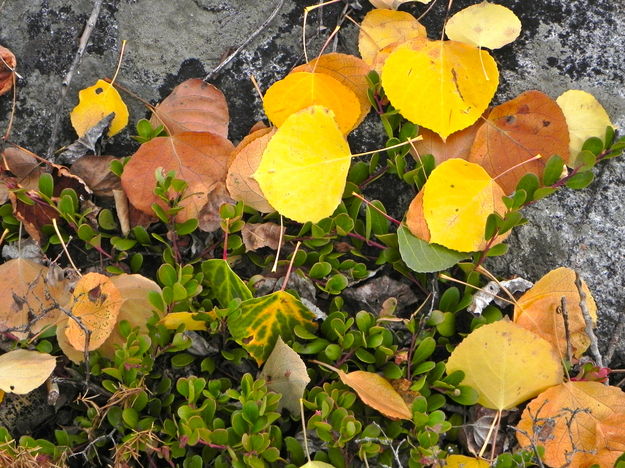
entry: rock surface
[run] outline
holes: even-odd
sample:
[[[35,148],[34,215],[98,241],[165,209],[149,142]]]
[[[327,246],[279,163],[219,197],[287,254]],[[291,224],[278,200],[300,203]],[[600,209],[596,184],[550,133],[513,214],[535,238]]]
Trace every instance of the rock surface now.
[[[190,77],[204,77],[262,24],[280,2],[276,0],[182,0],[174,2],[162,0],[138,0],[104,1],[94,32],[62,108],[57,107],[60,85],[73,59],[80,35],[94,3],[86,0],[36,0],[28,1],[6,0],[0,3],[0,43],[16,53],[21,78],[11,141],[44,155],[48,149],[53,118],[61,112],[61,129],[57,146],[69,144],[74,138],[67,115],[76,102],[77,90],[93,84],[97,78],[114,75],[122,38],[129,41],[118,82],[152,104],[167,95],[176,84]],[[622,43],[625,38],[625,12],[612,0],[535,0],[501,1],[520,15],[524,28],[519,41],[494,53],[502,72],[502,85],[495,101],[502,101],[528,89],[539,89],[555,97],[568,88],[586,89],[600,99],[617,125],[625,129],[625,92],[622,76],[625,59]],[[563,265],[578,269],[589,284],[598,303],[601,316],[600,333],[604,348],[616,323],[622,320],[625,306],[625,251],[622,246],[625,235],[625,215],[620,205],[625,196],[624,161],[612,160],[599,168],[596,181],[585,191],[565,191],[526,210],[531,223],[517,230],[510,241],[511,253],[490,265],[499,274],[517,274],[535,280],[550,269]],[[316,4],[315,0],[286,0],[275,17],[228,66],[210,80],[225,92],[232,113],[231,138],[238,141],[255,121],[263,118],[260,100],[248,77],[254,76],[263,90],[303,60],[301,41],[302,12],[305,5]],[[358,22],[370,7],[365,0],[351,1],[323,7],[323,29],[319,35],[319,11],[311,12],[308,25],[309,55],[315,55],[347,2],[354,8],[351,15]],[[379,127],[370,120],[350,138],[355,149],[372,148],[379,144]],[[337,40],[338,51],[356,53],[357,27],[346,21]],[[440,31],[448,2],[438,1],[423,20],[431,31]],[[115,137],[109,150],[118,155],[130,154],[135,146],[127,136]],[[131,105],[131,123],[146,115],[145,107],[137,100],[124,96]],[[0,128],[6,129],[11,98],[0,98]],[[419,16],[427,7],[410,3],[405,8]],[[460,0],[452,3],[454,12],[475,1]],[[622,362],[625,350],[620,346]]]

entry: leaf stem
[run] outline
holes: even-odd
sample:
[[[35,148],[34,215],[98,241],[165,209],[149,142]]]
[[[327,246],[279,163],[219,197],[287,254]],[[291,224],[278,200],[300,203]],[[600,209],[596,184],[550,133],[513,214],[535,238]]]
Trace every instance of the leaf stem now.
[[[401,222],[394,218],[390,216],[367,200],[361,195],[355,192],[352,192],[352,195],[361,200],[369,206],[377,211],[384,217],[391,222],[397,225],[397,226],[401,226]]]

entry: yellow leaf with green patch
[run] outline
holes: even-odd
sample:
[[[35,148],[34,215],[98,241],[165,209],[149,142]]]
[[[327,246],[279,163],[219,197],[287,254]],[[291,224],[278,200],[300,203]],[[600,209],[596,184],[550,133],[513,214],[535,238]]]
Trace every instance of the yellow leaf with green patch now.
[[[218,259],[211,259],[202,263],[202,271],[204,275],[205,284],[209,287],[212,294],[210,299],[216,299],[223,308],[226,308],[233,299],[240,299],[244,301],[253,298],[252,294],[247,286],[231,268],[226,260]]]
[[[84,136],[87,131],[111,113],[115,114],[108,131],[108,136],[110,137],[118,133],[127,125],[129,115],[128,110],[120,95],[113,85],[102,80],[98,80],[96,84],[90,87],[84,89],[79,92],[79,103],[71,112],[70,117],[72,125],[80,137]]]
[[[259,365],[265,361],[274,347],[279,335],[287,342],[292,336],[295,326],[300,325],[312,332],[316,327],[315,315],[303,305],[300,301],[290,294],[284,291],[278,291],[268,295],[243,301],[240,306],[228,318],[228,328],[235,341],[248,351]]]
[[[191,312],[173,312],[164,316],[160,321],[167,329],[176,330],[183,323],[185,327],[185,330],[206,331],[207,329],[207,323],[202,320],[197,320],[192,318],[198,314]]]

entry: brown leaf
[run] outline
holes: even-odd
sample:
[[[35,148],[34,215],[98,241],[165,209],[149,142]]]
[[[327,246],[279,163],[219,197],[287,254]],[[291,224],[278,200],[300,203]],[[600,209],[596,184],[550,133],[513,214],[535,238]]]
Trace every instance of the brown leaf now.
[[[142,145],[125,166],[121,179],[122,186],[133,206],[147,214],[152,215],[151,204],[161,202],[153,192],[156,183],[154,173],[160,167],[165,173],[172,170],[176,171],[176,178],[184,180],[188,183],[187,196],[181,203],[183,209],[176,215],[176,221],[181,222],[197,217],[206,202],[206,197],[216,183],[225,179],[228,157],[233,148],[229,141],[212,133],[182,133],[169,137],[157,137]]]
[[[0,96],[6,93],[12,89],[14,80],[14,70],[17,62],[14,54],[8,49],[0,45]]]
[[[150,121],[153,127],[163,124],[171,136],[185,132],[210,132],[227,139],[228,134],[229,114],[226,100],[223,94],[217,87],[196,78],[187,80],[176,87],[169,96],[156,106],[154,113]]]
[[[468,160],[484,167],[491,177],[495,178],[507,195],[514,191],[519,180],[527,173],[533,173],[541,177],[546,161],[554,154],[561,156],[566,163],[569,159],[569,132],[563,112],[553,99],[541,92],[533,90],[523,93],[516,98],[495,107],[477,132]],[[543,158],[528,163],[524,162],[539,154]],[[523,164],[507,172],[510,168]]]
[[[202,231],[209,232],[214,232],[220,228],[221,218],[219,211],[223,204],[235,204],[234,200],[229,195],[223,182],[217,182],[207,196],[206,202],[198,214],[199,227]]]
[[[42,172],[41,164],[33,153],[21,147],[8,147],[1,153],[2,161],[2,170],[11,172],[15,177],[15,182],[25,189],[37,189],[39,177]]]
[[[414,236],[427,242],[430,242],[430,232],[425,219],[423,207],[423,197],[424,191],[420,190],[410,204],[406,214],[406,223],[410,231]]]
[[[277,129],[271,128],[259,130],[245,137],[243,141],[239,144],[233,153],[234,157],[229,168],[226,180],[226,184],[232,198],[239,201],[243,201],[247,205],[262,212],[271,212],[276,210],[267,202],[257,182],[252,176],[256,171],[260,163],[264,151],[268,143],[275,133]]]
[[[82,179],[93,192],[96,196],[105,197],[113,197],[113,190],[117,190],[121,189],[121,183],[119,177],[110,171],[110,163],[118,158],[111,156],[103,156],[87,155],[76,160],[70,169],[71,173]]]
[[[274,250],[278,249],[281,233],[285,230],[275,223],[267,222],[268,223],[254,224],[246,223],[242,229],[242,239],[247,251],[253,251],[260,248],[268,247]]]

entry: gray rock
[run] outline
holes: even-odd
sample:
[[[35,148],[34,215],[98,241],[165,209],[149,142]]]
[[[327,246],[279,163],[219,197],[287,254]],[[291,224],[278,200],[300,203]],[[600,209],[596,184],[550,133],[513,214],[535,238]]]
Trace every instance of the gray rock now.
[[[204,77],[234,48],[255,31],[278,3],[274,0],[182,0],[175,2],[160,0],[106,0],[83,61],[71,85],[62,112],[62,125],[58,146],[70,144],[75,138],[67,115],[76,102],[77,91],[94,83],[97,78],[113,75],[122,38],[129,41],[118,82],[153,104],[168,94],[175,85],[189,77]],[[600,99],[618,126],[625,127],[625,90],[623,83],[625,16],[620,1],[550,0],[512,0],[499,2],[510,6],[522,19],[524,30],[519,40],[494,54],[500,64],[502,83],[495,102],[500,102],[529,89],[538,89],[555,97],[568,88],[580,88],[591,92]],[[511,239],[511,254],[489,264],[498,274],[520,274],[533,281],[552,268],[563,265],[578,269],[593,290],[601,315],[600,333],[604,347],[616,322],[621,321],[625,300],[622,287],[625,280],[623,242],[625,225],[619,202],[625,198],[624,161],[612,160],[599,169],[597,180],[585,191],[565,191],[526,210],[531,223],[517,230]],[[71,63],[92,2],[84,0],[6,0],[0,3],[0,43],[15,52],[23,79],[19,81],[18,106],[11,140],[43,155],[48,145],[60,84]],[[303,6],[318,3],[313,0],[286,0],[277,17],[212,81],[224,91],[232,111],[231,138],[238,141],[255,121],[263,118],[260,101],[248,77],[253,75],[263,90],[302,60],[301,27]],[[355,151],[380,146],[380,127],[371,119],[350,138]],[[438,1],[424,20],[434,37],[439,35],[448,2]],[[357,28],[346,22],[337,42],[339,51],[355,53]],[[115,137],[107,151],[119,156],[131,153],[137,146],[125,135]],[[324,23],[331,29],[343,3],[324,7]],[[141,102],[125,96],[131,107],[131,123],[147,114]],[[6,96],[0,99],[0,128],[5,129],[11,104]],[[317,53],[327,31],[310,42],[310,55]],[[319,25],[316,12],[309,21],[309,37],[314,37]],[[418,15],[426,8],[421,4],[408,4],[407,8]],[[364,10],[355,10],[351,16],[359,22],[368,6],[361,0]],[[407,205],[410,197],[393,194],[389,199]],[[458,0],[453,3],[454,12],[475,1]],[[389,197],[388,187],[378,187],[379,198]],[[400,214],[405,206],[395,208]]]

